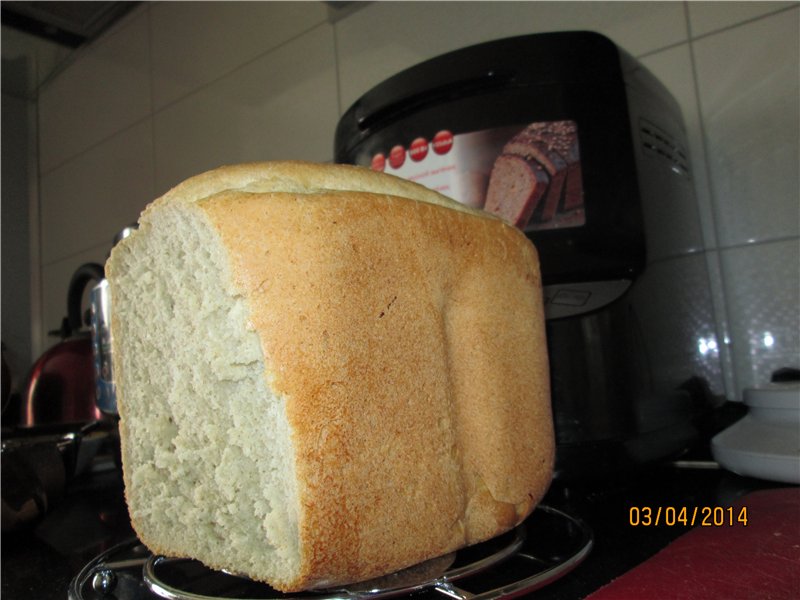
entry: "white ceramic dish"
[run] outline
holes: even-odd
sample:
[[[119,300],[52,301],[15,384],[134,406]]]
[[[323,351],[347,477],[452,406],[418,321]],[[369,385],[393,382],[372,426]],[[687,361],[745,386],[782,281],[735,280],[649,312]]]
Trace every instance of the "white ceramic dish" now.
[[[713,438],[711,445],[714,458],[723,467],[738,474],[791,484],[800,484],[800,383],[779,383],[756,389],[747,389],[744,394],[744,402],[748,407],[748,414],[739,421]]]

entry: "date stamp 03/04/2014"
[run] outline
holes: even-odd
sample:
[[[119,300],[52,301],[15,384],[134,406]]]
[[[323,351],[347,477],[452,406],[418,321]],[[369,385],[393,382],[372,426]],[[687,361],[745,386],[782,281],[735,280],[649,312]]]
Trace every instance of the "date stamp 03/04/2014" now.
[[[710,506],[681,507],[677,506],[631,506],[628,511],[629,525],[633,527],[675,526],[690,527],[728,527],[741,526],[746,527],[748,523],[748,511],[746,506],[732,507]]]

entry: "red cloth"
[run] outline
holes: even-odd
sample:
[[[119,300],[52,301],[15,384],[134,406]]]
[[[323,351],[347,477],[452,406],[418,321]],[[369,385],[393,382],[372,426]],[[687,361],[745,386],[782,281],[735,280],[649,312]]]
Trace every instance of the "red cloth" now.
[[[742,506],[747,508],[747,527],[735,521],[732,526],[695,527],[648,560],[589,596],[587,600],[635,600],[650,599],[713,600],[800,599],[800,488],[784,488],[754,492],[745,496],[734,505],[734,520]]]

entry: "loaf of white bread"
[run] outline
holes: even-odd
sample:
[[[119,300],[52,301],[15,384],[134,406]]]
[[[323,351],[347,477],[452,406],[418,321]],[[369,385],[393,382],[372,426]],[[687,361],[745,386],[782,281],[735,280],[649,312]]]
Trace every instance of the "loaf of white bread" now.
[[[498,535],[523,521],[546,492],[552,477],[554,446],[539,266],[535,248],[521,232],[490,215],[467,207],[414,183],[363,168],[294,162],[273,162],[224,167],[190,178],[148,206],[141,216],[139,230],[115,247],[106,266],[113,304],[112,329],[126,498],[133,526],[143,543],[156,553],[196,559],[213,568],[241,574],[286,591],[326,587],[374,578]]]

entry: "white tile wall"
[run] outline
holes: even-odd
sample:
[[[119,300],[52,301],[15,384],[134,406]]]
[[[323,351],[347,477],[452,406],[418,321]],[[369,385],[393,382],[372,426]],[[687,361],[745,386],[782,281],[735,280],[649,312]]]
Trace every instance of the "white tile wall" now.
[[[184,3],[166,2],[153,5],[151,12],[153,97],[156,110],[173,101],[224,75],[270,50],[325,22],[327,13],[323,4],[315,2],[311,3],[288,2],[276,7],[274,2],[192,2]]]
[[[82,51],[82,55],[50,84],[42,89],[39,99],[40,139],[40,170],[45,173],[82,151],[149,115],[151,110],[149,68],[148,33],[146,13],[136,11],[134,18],[118,29],[114,35],[104,38]]]
[[[40,191],[42,244],[42,264],[47,265],[79,253],[87,248],[105,244],[110,246],[115,234],[124,227],[137,219],[146,202],[153,198],[153,164],[151,124],[149,118],[120,132],[58,167],[42,175]]]
[[[791,7],[796,6],[797,2],[759,1],[740,1],[712,2],[692,1],[687,3],[690,19],[692,36],[699,36],[728,27],[737,25],[756,18]]]
[[[798,365],[798,349],[800,345],[800,286],[797,281],[800,268],[800,240],[794,239],[735,247],[721,251],[725,292],[728,303],[734,363],[739,389],[763,385],[778,368]]]
[[[687,122],[704,242],[713,283],[719,337],[729,338],[726,383],[728,397],[739,397],[742,387],[765,382],[773,366],[800,362],[797,335],[798,292],[798,204],[798,2],[368,2],[331,24],[326,21],[327,7],[317,2],[211,3],[145,3],[44,88],[39,99],[40,123],[44,329],[55,328],[64,312],[67,278],[83,259],[102,259],[115,230],[127,223],[145,202],[187,176],[221,163],[274,158],[331,159],[333,132],[338,116],[367,89],[394,73],[437,54],[474,43],[517,34],[584,28],[602,32],[643,61],[670,88],[682,107]],[[759,346],[768,330],[774,338],[769,350]]]
[[[798,212],[800,161],[798,150],[800,143],[800,40],[798,36],[798,9],[794,8],[703,38],[694,43],[700,103],[707,144],[707,160],[711,177],[717,218],[720,222],[719,244],[729,246],[800,235]]]
[[[333,138],[338,116],[336,96],[336,77],[332,27],[325,22],[307,33],[252,61],[155,114],[156,188],[160,194],[189,176],[223,164],[270,159],[302,159],[316,161],[331,161],[333,154]]]

